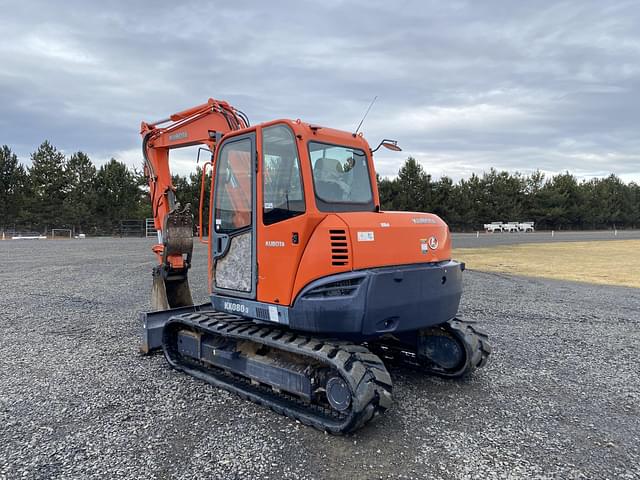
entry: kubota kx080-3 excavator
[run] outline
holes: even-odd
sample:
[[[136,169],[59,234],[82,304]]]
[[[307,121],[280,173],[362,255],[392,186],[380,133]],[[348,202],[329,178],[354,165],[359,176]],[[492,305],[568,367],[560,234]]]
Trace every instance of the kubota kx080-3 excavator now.
[[[276,120],[251,127],[246,116],[226,102],[211,99],[206,103],[154,123],[142,123],[143,151],[159,242],[153,249],[159,262],[153,273],[152,312],[143,313],[143,353],[162,348],[170,366],[321,430],[337,433],[351,432],[392,406],[392,383],[384,362],[398,362],[444,377],[460,377],[486,364],[490,351],[487,337],[470,322],[455,318],[461,297],[463,264],[451,260],[451,238],[447,225],[437,216],[429,213],[381,212],[371,148],[361,135],[291,120]],[[208,244],[209,304],[193,305],[187,277],[193,250],[193,217],[189,206],[176,204],[169,167],[170,149],[201,144],[211,152],[212,176]],[[379,146],[400,150],[393,141],[383,140]],[[205,198],[200,198],[200,217]]]

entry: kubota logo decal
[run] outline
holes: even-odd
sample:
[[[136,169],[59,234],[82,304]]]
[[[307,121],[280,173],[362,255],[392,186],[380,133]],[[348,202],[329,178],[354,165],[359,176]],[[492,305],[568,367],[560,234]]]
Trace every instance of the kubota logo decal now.
[[[427,217],[415,217],[411,219],[414,224],[436,224],[436,222],[434,219]]]
[[[169,139],[170,141],[174,141],[187,138],[188,134],[186,131],[181,131],[183,132],[179,132],[172,134],[169,135]]]
[[[285,243],[284,241],[274,240],[267,240],[269,241],[265,241],[265,246],[268,247],[285,247]]]

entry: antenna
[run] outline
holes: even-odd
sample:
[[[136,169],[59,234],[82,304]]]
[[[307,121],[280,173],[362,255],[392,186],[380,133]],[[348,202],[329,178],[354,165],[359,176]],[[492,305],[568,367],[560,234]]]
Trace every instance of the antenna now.
[[[370,110],[377,98],[377,96],[376,94],[371,102],[365,113],[356,130],[353,135],[356,136],[365,119],[368,114]]]

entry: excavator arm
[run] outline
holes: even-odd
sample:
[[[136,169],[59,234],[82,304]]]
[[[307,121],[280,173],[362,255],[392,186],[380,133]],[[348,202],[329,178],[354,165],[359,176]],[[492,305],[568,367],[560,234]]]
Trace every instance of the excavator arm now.
[[[193,217],[190,204],[183,206],[177,203],[169,165],[169,154],[172,149],[196,145],[205,145],[211,152],[215,152],[215,146],[226,133],[248,127],[249,123],[246,115],[226,102],[212,99],[208,99],[207,103],[176,113],[165,119],[150,123],[142,122],[141,128],[144,169],[148,179],[154,223],[158,233],[158,244],[151,247],[157,258],[158,264],[153,271],[152,310],[157,311],[192,305],[193,303],[188,281],[188,276],[193,248]]]

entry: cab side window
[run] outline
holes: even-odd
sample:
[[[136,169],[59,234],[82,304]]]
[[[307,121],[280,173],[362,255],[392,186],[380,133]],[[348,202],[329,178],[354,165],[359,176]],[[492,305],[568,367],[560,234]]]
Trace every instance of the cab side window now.
[[[252,181],[251,140],[243,139],[229,142],[224,145],[218,160],[217,177],[215,192],[216,197],[215,206],[215,228],[218,233],[229,233],[251,226],[252,208]]]
[[[262,129],[263,165],[263,224],[270,225],[297,216],[305,212],[304,194],[301,177],[299,160],[294,135],[287,125],[276,125]]]

